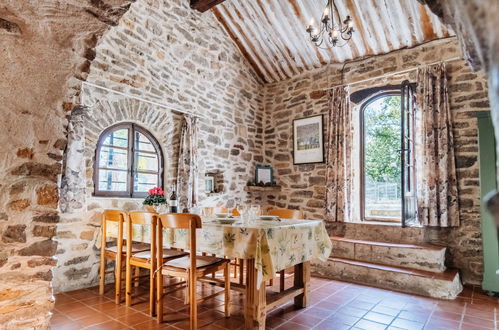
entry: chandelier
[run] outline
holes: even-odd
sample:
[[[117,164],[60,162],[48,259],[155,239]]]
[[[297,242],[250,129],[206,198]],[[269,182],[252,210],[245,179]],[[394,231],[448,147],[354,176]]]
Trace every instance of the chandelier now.
[[[309,33],[310,39],[317,47],[321,48],[320,46],[326,41],[335,46],[341,47],[346,45],[351,38],[354,31],[353,26],[353,22],[350,16],[346,16],[346,18],[342,21],[334,0],[328,0],[320,20],[320,29],[317,29],[314,23],[313,17],[310,24],[305,31]]]

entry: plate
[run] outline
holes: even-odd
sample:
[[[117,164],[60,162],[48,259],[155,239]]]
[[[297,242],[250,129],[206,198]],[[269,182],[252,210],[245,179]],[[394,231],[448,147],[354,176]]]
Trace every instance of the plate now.
[[[259,219],[260,220],[270,221],[275,220],[275,221],[279,220],[279,217],[278,216],[262,215],[264,216],[260,216]]]
[[[237,219],[218,219],[214,221],[220,224],[232,224],[237,221],[235,220]]]

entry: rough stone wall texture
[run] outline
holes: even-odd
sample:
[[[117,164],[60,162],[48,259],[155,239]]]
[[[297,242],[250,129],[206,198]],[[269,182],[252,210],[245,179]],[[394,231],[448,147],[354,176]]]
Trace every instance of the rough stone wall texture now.
[[[0,7],[0,73],[0,111],[2,118],[0,122],[0,326],[11,329],[48,328],[49,312],[53,306],[51,280],[57,243],[52,240],[59,217],[57,209],[58,197],[58,180],[61,169],[62,154],[66,144],[65,132],[66,116],[79,90],[79,79],[85,79],[97,40],[110,26],[115,25],[120,16],[127,10],[130,1],[72,1],[56,2],[48,0],[30,1],[5,0]]]
[[[341,83],[349,83],[398,71],[424,64],[461,56],[457,41],[453,38],[430,43],[411,49],[407,49],[342,65],[331,65],[319,70],[301,75],[287,81],[266,85],[265,104],[266,115],[265,122],[265,162],[272,164],[276,171],[277,181],[283,188],[282,192],[268,197],[268,205],[272,206],[304,209],[308,218],[325,218],[325,164],[294,165],[292,161],[292,123],[293,119],[324,113],[326,122],[335,118],[327,119],[328,98],[323,88]],[[342,235],[357,238],[413,242],[430,241],[449,245],[450,265],[460,268],[465,282],[474,283],[481,281],[482,264],[480,231],[478,166],[477,161],[477,133],[475,112],[489,110],[490,106],[487,97],[487,83],[483,73],[473,73],[463,60],[458,60],[447,64],[457,161],[462,225],[456,229],[402,229],[398,227],[384,227],[362,225],[351,223],[346,224],[328,223],[331,234]],[[351,92],[371,87],[399,83],[405,79],[414,80],[415,71],[406,74],[388,77],[350,86]],[[359,220],[357,216],[353,221]]]
[[[188,1],[178,0],[167,1],[145,0],[133,4],[118,25],[104,36],[96,48],[96,56],[92,63],[87,81],[102,86],[157,102],[171,108],[192,112],[202,116],[199,120],[199,191],[203,191],[203,177],[206,172],[220,171],[223,176],[224,192],[208,196],[200,194],[201,204],[235,206],[236,202],[251,197],[241,189],[253,176],[255,165],[263,162],[263,85],[211,12],[201,14],[188,8]],[[70,134],[63,188],[65,191],[61,205],[63,212],[57,233],[58,249],[58,263],[54,276],[55,291],[64,291],[97,284],[99,252],[95,246],[101,211],[106,208],[141,209],[141,200],[93,198],[92,166],[97,139],[102,130],[118,122],[133,121],[151,131],[161,144],[165,154],[165,189],[175,180],[176,171],[180,114],[174,121],[171,111],[91,87],[85,86],[81,95],[82,111],[86,114],[73,117],[71,129],[85,135],[84,142]],[[178,127],[168,134],[173,126]]]

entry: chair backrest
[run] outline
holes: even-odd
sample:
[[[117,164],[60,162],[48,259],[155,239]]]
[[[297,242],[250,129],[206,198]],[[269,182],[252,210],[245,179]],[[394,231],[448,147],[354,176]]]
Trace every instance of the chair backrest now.
[[[145,225],[150,224],[154,221],[155,221],[154,217],[154,213],[152,213],[144,211],[132,211],[128,213],[130,221],[132,224],[136,224]]]
[[[287,209],[272,209],[268,211],[268,215],[277,216],[280,218],[289,219],[303,219],[304,217],[303,213],[301,210]]]
[[[112,209],[107,209],[103,211],[102,216],[102,220],[108,221],[119,222],[124,222],[126,217],[126,213],[120,210]]]
[[[156,215],[158,226],[158,230],[160,233],[157,240],[158,251],[163,251],[159,249],[162,247],[162,235],[161,233],[163,228],[178,229],[188,229],[190,233],[190,242],[189,246],[190,254],[191,270],[196,269],[196,228],[202,228],[202,223],[201,219],[198,215],[194,214],[184,213],[170,213],[166,214]],[[163,263],[162,253],[157,253],[158,265],[162,265]]]
[[[128,213],[127,228],[127,238],[129,238],[127,242],[127,258],[130,258],[132,253],[133,224],[142,225],[150,225],[151,227],[150,233],[149,242],[151,246],[151,256],[154,256],[157,243],[156,242],[156,232],[157,230],[156,217],[154,213],[143,211],[133,211]]]
[[[162,214],[156,217],[159,218],[163,228],[180,229],[202,228],[202,223],[201,219],[198,215],[194,214],[184,213],[170,213],[166,214]]]
[[[127,213],[120,210],[107,209],[102,212],[101,229],[101,247],[103,251],[106,247],[108,237],[112,237],[117,239],[117,251],[122,251],[123,239],[123,224],[127,221],[128,217]],[[116,235],[108,235],[107,230],[107,222],[118,222],[118,231]]]

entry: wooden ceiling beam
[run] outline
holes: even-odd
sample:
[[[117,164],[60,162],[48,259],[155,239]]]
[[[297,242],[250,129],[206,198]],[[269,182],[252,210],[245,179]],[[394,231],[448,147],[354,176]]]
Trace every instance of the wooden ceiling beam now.
[[[208,10],[225,1],[226,0],[190,0],[190,7],[201,12],[204,12]]]

